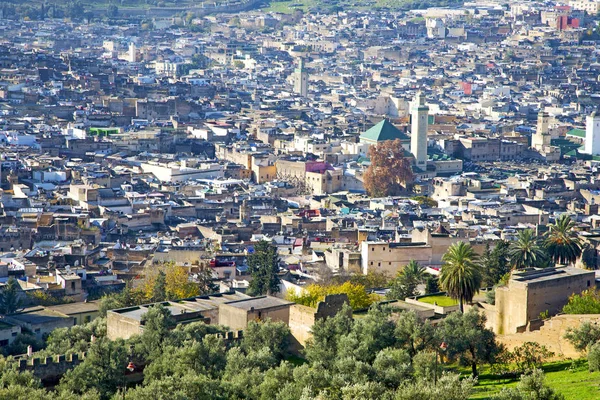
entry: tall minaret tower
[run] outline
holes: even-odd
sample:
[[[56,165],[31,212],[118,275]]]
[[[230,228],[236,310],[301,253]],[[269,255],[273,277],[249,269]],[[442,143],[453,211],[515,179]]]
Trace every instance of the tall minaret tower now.
[[[299,58],[298,68],[295,69],[294,76],[294,92],[298,94],[303,97],[306,97],[308,94],[308,72],[304,68],[304,62],[303,58]]]
[[[429,109],[425,103],[425,96],[420,92],[418,92],[413,102],[411,113],[412,124],[411,127],[411,151],[415,158],[416,166],[424,170],[426,169],[427,159],[427,142],[428,120],[428,115]]]
[[[536,132],[532,137],[532,143],[531,148],[538,150],[542,150],[546,146],[550,146],[551,142],[551,136],[549,132],[549,124],[550,118],[548,114],[544,111],[540,111],[538,114],[538,119],[537,123]]]

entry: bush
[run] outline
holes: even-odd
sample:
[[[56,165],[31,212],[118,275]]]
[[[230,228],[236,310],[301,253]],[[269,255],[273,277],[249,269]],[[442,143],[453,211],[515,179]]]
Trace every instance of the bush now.
[[[293,291],[288,292],[287,299],[296,303],[310,307],[316,308],[318,303],[324,299],[326,295],[333,294],[347,294],[350,305],[353,309],[361,309],[369,307],[369,306],[380,299],[377,294],[367,293],[364,286],[359,284],[354,284],[350,282],[346,282],[340,285],[333,284],[331,285],[321,285],[313,284],[306,287],[305,291],[301,293],[297,293]]]
[[[527,400],[531,399],[546,400],[564,400],[564,396],[557,393],[545,383],[545,377],[541,369],[534,369],[531,374],[525,374],[521,376],[520,381],[516,388],[504,388],[500,393],[493,397],[494,400]]]
[[[569,301],[563,308],[563,313],[568,314],[600,314],[600,293],[595,289],[592,289],[584,291],[579,295],[575,294],[569,297]]]
[[[600,343],[596,343],[591,346],[590,347],[588,351],[588,363],[589,371],[591,372],[600,371]]]
[[[512,354],[513,355],[512,360],[516,363],[518,371],[522,372],[540,367],[545,360],[555,355],[553,352],[549,351],[546,347],[535,342],[526,342],[522,345],[513,349]]]
[[[588,347],[600,341],[600,328],[597,324],[593,324],[589,322],[584,322],[577,328],[569,328],[564,336],[568,341],[572,343],[575,348],[580,351],[586,351]]]

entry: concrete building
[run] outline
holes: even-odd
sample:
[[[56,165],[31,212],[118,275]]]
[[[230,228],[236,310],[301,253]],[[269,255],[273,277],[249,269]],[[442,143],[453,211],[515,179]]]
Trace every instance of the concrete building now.
[[[226,326],[232,330],[245,329],[249,321],[259,321],[269,319],[275,322],[280,321],[289,324],[290,308],[294,303],[274,297],[268,296],[261,296],[263,297],[250,298],[237,301],[234,301],[219,305],[219,325]]]
[[[423,170],[425,170],[427,166],[427,141],[428,117],[429,109],[425,103],[425,97],[420,91],[416,97],[411,112],[411,143],[410,150],[414,156],[416,166]]]
[[[42,307],[31,307],[16,313],[5,317],[6,322],[19,326],[32,332],[38,339],[42,339],[47,334],[58,328],[69,327],[75,325],[73,318],[61,313]]]
[[[595,272],[572,267],[560,268],[536,269],[513,273],[507,285],[496,289],[496,297],[495,306],[484,306],[488,320],[488,324],[497,334],[508,334],[536,329],[535,323],[540,319],[540,314],[547,312],[551,316],[560,312],[572,294],[578,294],[585,290],[595,287]]]
[[[428,229],[414,229],[411,233],[411,242],[381,242],[365,241],[361,243],[361,261],[363,274],[367,274],[369,271],[382,272],[386,272],[391,276],[395,276],[400,271],[412,260],[416,261],[423,265],[434,265],[438,266],[442,264],[441,258],[450,245],[464,239],[450,235],[444,227],[440,225],[437,229],[431,231]],[[474,244],[476,251],[483,250],[482,246]]]
[[[228,302],[237,301],[250,298],[249,296],[236,292],[227,292],[218,294],[208,295],[168,302],[160,303],[169,309],[176,323],[176,324],[202,321],[206,323],[215,324],[219,322],[219,304]],[[131,307],[113,310],[107,312],[107,335],[109,339],[113,340],[118,338],[127,339],[132,336],[143,332],[144,326],[143,317],[151,307],[159,303]]]
[[[586,129],[585,136],[584,153],[589,154],[595,156],[600,155],[600,115],[595,112],[586,117]]]

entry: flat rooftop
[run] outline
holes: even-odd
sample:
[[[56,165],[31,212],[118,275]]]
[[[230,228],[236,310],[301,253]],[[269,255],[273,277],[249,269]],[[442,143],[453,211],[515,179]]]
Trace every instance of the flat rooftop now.
[[[586,275],[595,276],[594,270],[592,271],[571,267],[566,267],[564,268],[552,268],[529,270],[514,273],[510,280],[512,281],[530,283],[542,282],[566,278],[581,275]]]
[[[34,307],[32,308],[26,309],[19,313],[10,316],[10,319],[33,325],[48,323],[68,318],[70,318],[64,315],[42,307]]]
[[[246,310],[257,309],[266,309],[270,308],[283,306],[295,304],[293,302],[269,296],[261,297],[253,298],[242,300],[226,303],[229,307],[230,306]]]
[[[179,315],[188,312],[199,312],[217,309],[220,304],[246,300],[250,298],[249,296],[238,292],[228,292],[195,297],[173,301],[168,301],[156,303],[111,310],[110,311],[140,322],[144,314],[148,311],[150,307],[156,304],[163,304],[171,313],[171,315]]]

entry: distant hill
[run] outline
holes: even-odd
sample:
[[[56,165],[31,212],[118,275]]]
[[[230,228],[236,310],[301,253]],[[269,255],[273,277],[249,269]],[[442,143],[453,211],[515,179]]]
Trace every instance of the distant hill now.
[[[375,10],[406,11],[416,9],[423,9],[431,7],[463,6],[464,0],[287,0],[285,1],[270,1],[266,11],[270,11],[287,13],[291,13],[295,10],[329,13],[353,9],[358,10]]]

